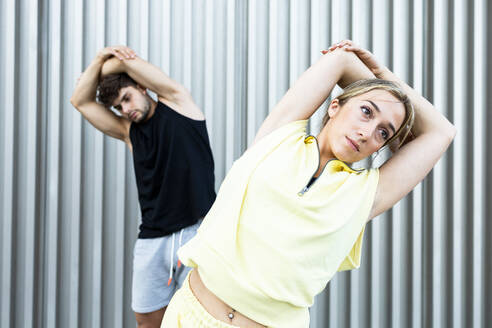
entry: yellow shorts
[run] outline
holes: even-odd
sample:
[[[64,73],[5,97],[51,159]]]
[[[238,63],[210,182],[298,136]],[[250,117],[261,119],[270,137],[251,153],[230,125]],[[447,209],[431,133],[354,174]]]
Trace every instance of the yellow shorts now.
[[[221,328],[237,328],[237,327],[218,320],[208,313],[195,297],[190,287],[189,282],[190,272],[187,276],[181,287],[173,296],[165,312],[163,320],[161,324],[161,328],[196,328],[200,327]]]

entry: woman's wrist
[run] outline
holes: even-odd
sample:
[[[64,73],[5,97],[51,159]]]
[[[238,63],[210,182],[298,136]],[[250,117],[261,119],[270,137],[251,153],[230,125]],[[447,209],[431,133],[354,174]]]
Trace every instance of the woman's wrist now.
[[[338,83],[343,89],[350,84],[359,80],[366,79],[373,79],[375,76],[365,64],[358,58],[356,54],[346,51],[340,49],[341,63],[343,70],[342,76],[338,82]]]
[[[376,74],[375,74],[378,79],[380,79],[397,82],[399,81],[399,78],[390,70],[385,66],[383,66],[380,71]]]

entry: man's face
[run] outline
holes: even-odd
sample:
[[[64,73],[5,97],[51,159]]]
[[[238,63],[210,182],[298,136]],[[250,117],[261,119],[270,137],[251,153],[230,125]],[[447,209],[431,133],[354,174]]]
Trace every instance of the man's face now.
[[[151,108],[151,103],[148,98],[145,89],[138,87],[128,86],[120,89],[118,96],[113,103],[113,107],[119,111],[123,116],[132,121],[136,123],[143,122],[147,117]]]

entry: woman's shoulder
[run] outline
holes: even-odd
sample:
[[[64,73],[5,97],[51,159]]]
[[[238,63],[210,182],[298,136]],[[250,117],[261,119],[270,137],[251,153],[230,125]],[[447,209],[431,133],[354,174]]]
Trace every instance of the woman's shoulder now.
[[[265,144],[269,143],[283,140],[287,137],[292,136],[297,136],[306,135],[306,131],[308,122],[308,120],[296,120],[298,121],[293,121],[286,124],[280,126],[276,128],[266,135],[255,141],[248,149],[255,147],[260,144]]]
[[[259,160],[281,145],[286,145],[286,143],[296,143],[303,139],[307,136],[306,131],[308,120],[301,120],[297,121],[291,122],[279,127],[263,137],[250,146],[237,161],[246,162]]]

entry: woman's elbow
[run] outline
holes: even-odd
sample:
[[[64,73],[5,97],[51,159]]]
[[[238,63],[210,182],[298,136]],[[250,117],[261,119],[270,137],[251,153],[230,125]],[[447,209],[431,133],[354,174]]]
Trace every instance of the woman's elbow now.
[[[452,123],[448,122],[448,124],[444,127],[443,127],[438,131],[436,131],[433,135],[433,140],[434,140],[440,144],[444,152],[450,146],[454,139],[457,133],[457,129],[456,128]]]
[[[446,137],[450,144],[453,141],[457,133],[457,129],[455,126],[455,125],[448,121],[447,127],[440,132]]]
[[[442,116],[434,124],[430,125],[426,131],[430,133],[433,137],[444,141],[448,145],[452,142],[455,137],[457,133],[457,129],[454,124],[449,121],[446,117]]]

